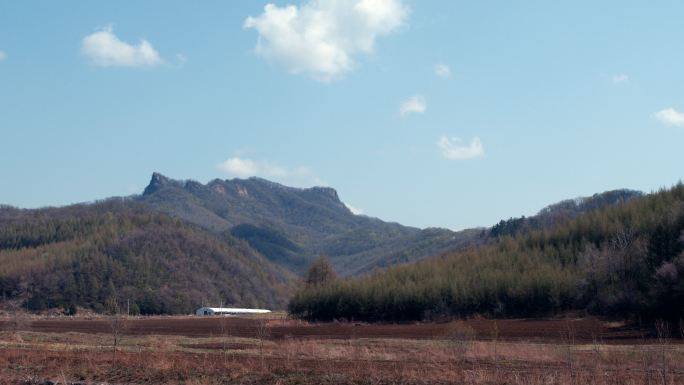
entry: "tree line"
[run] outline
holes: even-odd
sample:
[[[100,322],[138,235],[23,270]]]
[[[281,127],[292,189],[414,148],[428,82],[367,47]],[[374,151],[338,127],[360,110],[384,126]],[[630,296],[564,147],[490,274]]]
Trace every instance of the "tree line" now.
[[[496,317],[524,317],[550,315],[568,311],[646,320],[665,319],[677,322],[684,314],[684,186],[680,183],[674,187],[608,207],[591,210],[547,228],[529,231],[512,236],[503,235],[490,244],[448,254],[413,264],[394,267],[385,271],[354,279],[330,279],[322,283],[302,285],[289,302],[288,309],[296,317],[311,320],[415,321],[468,316],[478,314]]]

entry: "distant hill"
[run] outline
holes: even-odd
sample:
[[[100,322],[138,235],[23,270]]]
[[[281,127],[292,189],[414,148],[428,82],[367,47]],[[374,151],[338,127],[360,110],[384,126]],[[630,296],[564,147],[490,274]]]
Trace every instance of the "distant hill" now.
[[[155,172],[138,202],[216,233],[228,233],[235,237],[243,239],[273,262],[295,272],[302,272],[316,256],[327,255],[340,275],[356,275],[399,263],[415,261],[452,249],[470,245],[478,241],[480,230],[454,232],[444,229],[431,229],[423,230],[352,213],[339,198],[335,190],[327,187],[293,188],[259,178],[222,180],[216,179],[204,184],[193,181],[176,181]]]
[[[293,287],[294,275],[272,264],[243,241],[226,234],[213,234],[129,200],[113,199],[105,202],[36,210],[23,210],[6,207],[0,208],[0,290],[4,299],[32,310],[41,310],[46,308],[82,306],[102,311],[127,303],[134,313],[150,314],[167,313],[188,313],[203,304],[230,304],[255,307],[282,308]]]
[[[513,236],[535,230],[551,227],[572,219],[585,212],[611,206],[645,196],[642,192],[633,190],[621,189],[595,194],[589,197],[583,197],[565,200],[548,206],[541,210],[537,215],[530,217],[522,217],[503,220],[489,229],[487,235],[491,237],[509,236]]]
[[[502,230],[485,245],[447,253],[440,257],[405,265],[357,278],[329,281],[324,284],[310,285],[299,289],[289,304],[290,313],[298,317],[314,320],[347,319],[373,321],[410,321],[482,314],[495,317],[522,317],[547,316],[565,312],[596,314],[648,322],[661,319],[677,326],[684,317],[684,185],[680,183],[672,188],[647,195],[624,190],[595,195],[590,198],[563,202],[545,209],[535,218],[521,219],[519,227]]]

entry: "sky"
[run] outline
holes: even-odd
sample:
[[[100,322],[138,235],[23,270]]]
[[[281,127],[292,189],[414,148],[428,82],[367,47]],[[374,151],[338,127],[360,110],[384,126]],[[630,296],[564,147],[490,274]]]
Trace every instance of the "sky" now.
[[[292,0],[271,2],[256,0],[208,1],[25,1],[0,1],[0,203],[29,208],[59,205],[141,193],[155,170],[174,179],[212,180],[258,176],[296,187],[330,185],[355,212],[418,227],[466,228],[491,225],[503,218],[533,214],[550,203],[620,187],[650,192],[676,183],[682,178],[684,159],[684,1],[581,1]]]

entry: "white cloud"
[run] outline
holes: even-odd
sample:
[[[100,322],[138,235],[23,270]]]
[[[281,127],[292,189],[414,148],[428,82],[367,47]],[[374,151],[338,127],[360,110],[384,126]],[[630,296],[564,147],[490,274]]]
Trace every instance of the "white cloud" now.
[[[410,114],[417,113],[421,114],[425,112],[427,108],[426,99],[420,95],[416,95],[404,101],[400,105],[400,112],[401,116],[406,116]]]
[[[218,165],[218,168],[230,174],[242,177],[251,176],[257,175],[260,171],[259,165],[255,162],[249,159],[245,159],[234,157],[235,158],[230,158],[223,162]]]
[[[655,118],[659,120],[662,123],[668,126],[679,126],[684,127],[684,113],[678,111],[673,108],[667,108],[657,112],[654,114]]]
[[[159,54],[147,40],[143,39],[137,44],[130,44],[121,40],[114,34],[111,25],[83,38],[81,46],[81,53],[92,61],[94,64],[105,67],[115,66],[136,67],[152,67],[160,64],[163,62]]]
[[[292,168],[284,167],[270,162],[239,157],[232,157],[218,164],[216,168],[230,175],[243,178],[247,177],[256,176],[271,179],[283,180],[296,185],[327,185],[324,181],[316,177],[309,168],[303,166]]]
[[[0,50],[0,61],[4,61],[7,57],[7,54],[3,51]]]
[[[345,206],[355,215],[363,215],[364,213],[364,211],[362,209],[356,208],[351,205],[347,203],[344,203]]]
[[[284,64],[291,73],[305,73],[320,81],[328,81],[353,69],[356,63],[356,56],[360,54],[369,54],[373,52],[376,38],[391,33],[404,24],[408,16],[408,8],[399,0],[309,0],[300,6],[290,5],[280,7],[274,4],[267,4],[262,15],[246,18],[243,27],[255,29],[259,35],[255,51],[257,55]]]
[[[460,138],[454,137],[450,138],[446,136],[442,136],[437,143],[444,157],[453,160],[458,160],[469,159],[484,156],[484,150],[481,141],[479,137],[473,137],[470,144],[466,145]]]
[[[441,63],[435,66],[435,75],[442,78],[447,78],[451,77],[451,70],[449,66],[445,64]]]
[[[613,82],[617,84],[624,83],[629,81],[629,77],[627,74],[621,73],[619,74],[617,74],[612,77]]]

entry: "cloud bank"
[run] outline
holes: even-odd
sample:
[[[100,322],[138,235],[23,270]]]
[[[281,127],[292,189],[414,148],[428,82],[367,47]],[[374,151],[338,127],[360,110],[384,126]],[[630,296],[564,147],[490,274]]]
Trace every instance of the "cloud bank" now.
[[[0,61],[2,61],[6,60],[7,56],[7,55],[4,51],[0,50]]]
[[[442,136],[437,143],[444,157],[451,160],[464,160],[484,156],[484,149],[479,137],[473,137],[470,144],[465,145],[460,138],[454,137],[450,138],[446,136]]]
[[[133,44],[127,43],[121,40],[114,34],[111,26],[82,38],[81,53],[90,60],[93,64],[104,67],[112,67],[116,66],[127,67],[151,67],[159,65],[163,62],[159,54],[154,48],[151,43],[142,38],[138,44]]]
[[[318,80],[328,81],[352,70],[356,66],[357,55],[373,53],[377,38],[395,31],[404,24],[408,16],[408,8],[399,0],[310,0],[301,6],[289,5],[281,7],[274,4],[267,4],[262,15],[247,18],[244,23],[245,28],[256,30],[259,36],[255,50],[256,54],[269,60],[283,64],[291,73],[305,73]]]

